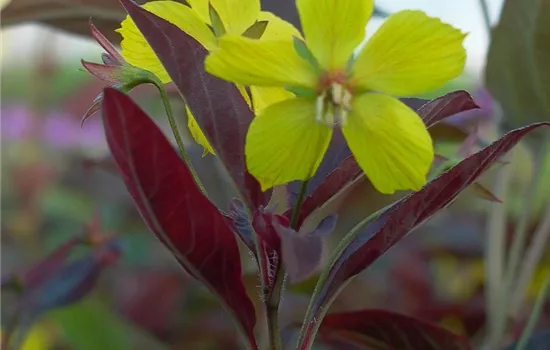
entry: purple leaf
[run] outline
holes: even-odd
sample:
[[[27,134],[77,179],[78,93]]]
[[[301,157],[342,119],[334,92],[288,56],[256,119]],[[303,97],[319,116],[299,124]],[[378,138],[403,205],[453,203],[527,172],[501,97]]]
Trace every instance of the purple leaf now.
[[[253,304],[246,294],[243,282],[239,251],[235,237],[225,218],[218,210],[201,192],[194,181],[193,176],[159,128],[129,97],[114,89],[108,88],[104,90],[103,111],[104,126],[109,147],[126,185],[141,215],[149,228],[172,253],[187,272],[204,284],[218,297],[238,322],[239,328],[245,336],[251,348],[256,348],[253,330],[256,321]]]
[[[438,123],[444,119],[448,118],[458,113],[479,108],[470,95],[465,91],[455,91],[435,99],[427,103],[418,109],[417,112],[422,118],[428,128]]]
[[[513,147],[526,135],[536,129],[550,126],[550,123],[538,123],[510,131],[495,142],[460,162],[455,166],[442,174],[426,185],[419,191],[411,194],[384,211],[376,218],[371,221],[365,220],[365,226],[357,230],[327,270],[324,282],[319,291],[314,296],[307,316],[304,321],[303,336],[300,343],[299,349],[308,349],[313,340],[324,311],[330,306],[330,302],[345,282],[368,267],[390,248],[406,235],[439,211],[448,205],[464,190],[470,185],[496,161]]]
[[[120,0],[130,16],[155,52],[185,100],[206,137],[227,170],[238,189],[244,202],[251,210],[267,203],[269,199],[269,192],[262,193],[258,183],[248,172],[245,164],[244,149],[245,136],[253,116],[252,112],[235,85],[228,83],[205,72],[204,67],[204,60],[208,51],[194,39],[174,25],[140,7],[134,2],[130,0]]]
[[[317,269],[321,263],[324,244],[324,239],[335,229],[337,216],[333,215],[322,220],[314,231],[310,232],[297,232],[289,227],[275,222],[274,226],[280,237],[282,242],[282,254],[284,263],[291,283],[298,283],[310,277]]]

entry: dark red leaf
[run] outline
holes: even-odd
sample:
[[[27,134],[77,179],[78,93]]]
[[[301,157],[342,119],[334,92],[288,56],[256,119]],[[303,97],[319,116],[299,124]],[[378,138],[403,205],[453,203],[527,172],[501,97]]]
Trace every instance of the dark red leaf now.
[[[330,306],[330,302],[345,282],[368,267],[402,238],[436,213],[448,205],[465,189],[471,184],[496,161],[518,143],[526,135],[537,128],[550,126],[549,122],[534,124],[510,131],[495,142],[460,162],[455,166],[442,174],[426,185],[420,191],[410,194],[388,209],[372,221],[366,223],[363,228],[358,230],[347,246],[339,253],[327,272],[327,280],[312,301],[310,309],[304,323],[303,338],[299,349],[305,349],[312,342],[323,310]]]
[[[362,310],[358,311],[333,314],[327,315],[323,321],[320,330],[320,336],[332,339],[349,340],[356,344],[363,344],[370,349],[429,350],[470,350],[467,340],[435,325],[421,321],[412,317],[384,310]]]
[[[362,171],[357,164],[353,156],[350,155],[342,161],[308,197],[304,201],[301,212],[301,220],[303,221],[314,210],[322,205],[338,193],[348,190],[352,190],[353,185],[357,184],[357,179],[364,176]],[[456,91],[428,102],[418,109],[417,112],[424,121],[427,128],[431,128],[446,118],[461,112],[477,108],[479,108],[468,93],[464,91]]]
[[[219,158],[224,164],[237,187],[245,203],[251,210],[262,205],[266,205],[269,199],[269,192],[262,193],[258,183],[247,171],[244,155],[244,148],[245,136],[253,116],[252,112],[235,85],[217,78],[205,72],[204,67],[204,60],[208,51],[194,39],[174,25],[140,7],[134,2],[130,0],[120,0],[130,16],[155,52],[180,92]]]
[[[428,128],[449,117],[461,112],[479,108],[467,91],[455,91],[433,100],[424,105],[417,110],[417,112],[422,118]]]
[[[247,337],[251,347],[256,348],[253,332],[256,319],[254,308],[244,289],[240,259],[237,243],[232,231],[222,214],[201,192],[195,183],[189,170],[181,160],[172,146],[156,125],[129,97],[114,89],[108,88],[104,90],[103,117],[107,141],[115,162],[118,166],[127,188],[132,196],[139,211],[149,228],[168,248],[188,273],[203,283],[224,302],[223,303],[239,322],[239,327]]]

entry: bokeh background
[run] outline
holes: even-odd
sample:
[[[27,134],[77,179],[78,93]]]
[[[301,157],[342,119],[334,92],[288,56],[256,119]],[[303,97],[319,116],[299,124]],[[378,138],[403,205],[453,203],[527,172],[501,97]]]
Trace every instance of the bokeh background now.
[[[111,163],[99,116],[92,117],[82,127],[80,120],[104,84],[81,70],[80,58],[99,63],[102,50],[88,36],[74,33],[86,33],[88,13],[84,12],[75,19],[54,21],[38,9],[30,15],[27,9],[10,17],[2,17],[1,46],[1,195],[2,235],[1,258],[3,283],[15,273],[20,277],[72,237],[90,234],[101,243],[79,245],[67,258],[68,263],[85,259],[97,270],[91,275],[70,273],[61,281],[77,286],[68,292],[59,284],[42,291],[52,298],[38,301],[14,288],[6,288],[2,294],[2,330],[5,334],[15,322],[21,326],[18,334],[24,350],[57,349],[234,349],[238,341],[228,317],[206,291],[186,275],[159,242],[148,232]],[[483,329],[484,314],[483,283],[485,273],[483,256],[488,217],[496,204],[481,199],[473,193],[464,193],[459,200],[401,243],[346,288],[333,307],[343,310],[367,307],[388,308],[440,324],[475,341]],[[482,108],[474,113],[456,117],[458,123],[473,119],[480,122],[479,133],[484,140],[493,141],[500,131],[501,109],[484,87],[484,71],[489,43],[489,36],[478,1],[398,0],[376,0],[380,12],[390,13],[407,8],[419,8],[469,33],[465,42],[468,52],[467,68],[461,77],[426,98],[461,89],[469,91]],[[512,185],[506,198],[508,217],[504,230],[511,236],[524,203],[520,201],[532,179],[533,155],[525,145],[520,145],[510,158]],[[315,282],[314,278],[290,289],[281,306],[286,324],[300,320]],[[141,87],[131,94],[165,128],[164,109],[153,88]],[[187,145],[200,171],[212,181],[220,180],[209,171],[216,166],[212,156],[201,158],[201,149],[193,143],[184,129]],[[528,232],[532,232],[545,214],[544,209],[549,197],[550,187],[541,187],[533,201]],[[525,311],[527,317],[545,275],[550,271],[548,255],[530,283]],[[243,251],[247,290],[259,304],[256,274],[249,256]],[[296,14],[287,11],[289,2],[266,1],[268,9],[292,19]],[[117,16],[96,22],[105,34],[114,39]],[[503,0],[488,1],[491,23],[497,23],[503,4]],[[116,245],[114,259],[95,259],[98,249],[104,249],[104,242]],[[33,310],[25,310],[23,319],[14,319],[21,302],[35,305]],[[550,311],[547,307],[539,324],[540,330],[550,327]],[[453,155],[458,144],[439,144],[441,153]],[[481,182],[490,189],[499,169],[486,175]],[[366,29],[369,36],[382,22],[383,18],[374,18]],[[545,179],[550,178],[550,160],[547,154],[542,166]],[[47,24],[26,23],[30,17]],[[94,18],[93,5],[88,9]]]

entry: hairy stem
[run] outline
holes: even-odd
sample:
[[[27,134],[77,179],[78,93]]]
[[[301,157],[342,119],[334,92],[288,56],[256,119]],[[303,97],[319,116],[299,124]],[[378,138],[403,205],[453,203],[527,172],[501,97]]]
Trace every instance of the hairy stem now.
[[[183,140],[179,131],[176,121],[174,117],[169,98],[165,89],[163,85],[155,83],[155,84],[159,91],[163,102],[170,126],[177,144],[179,150],[183,160],[187,167],[191,173],[197,185],[203,194],[207,195],[206,191],[187,154],[184,147]]]
[[[276,275],[276,279],[274,283],[273,288],[266,303],[266,309],[269,335],[270,347],[271,350],[282,350],[282,345],[280,336],[280,332],[278,320],[278,312],[286,275],[286,274],[282,265]],[[303,181],[296,202],[291,215],[290,227],[298,231],[298,222],[299,222],[301,206],[306,194],[308,183],[308,181]]]

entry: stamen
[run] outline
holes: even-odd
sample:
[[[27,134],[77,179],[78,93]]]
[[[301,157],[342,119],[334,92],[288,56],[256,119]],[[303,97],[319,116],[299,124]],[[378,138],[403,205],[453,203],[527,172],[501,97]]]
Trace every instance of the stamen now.
[[[342,84],[332,83],[328,89],[324,90],[322,94],[318,96],[316,103],[316,119],[317,121],[325,124],[330,127],[333,127],[337,125],[346,125],[348,116],[351,106],[352,95]]]

